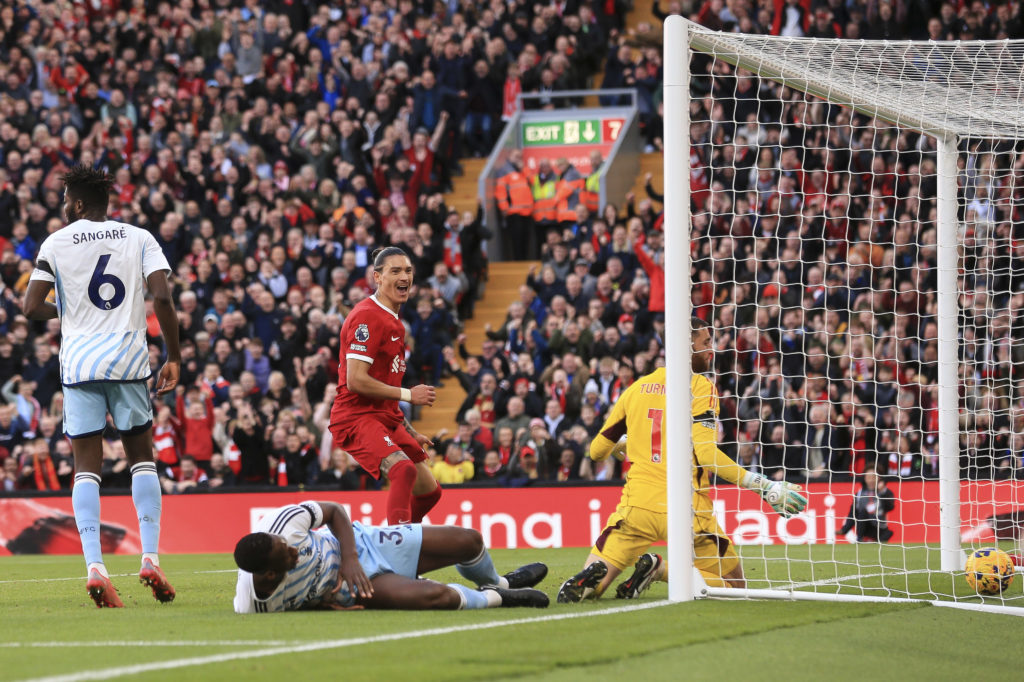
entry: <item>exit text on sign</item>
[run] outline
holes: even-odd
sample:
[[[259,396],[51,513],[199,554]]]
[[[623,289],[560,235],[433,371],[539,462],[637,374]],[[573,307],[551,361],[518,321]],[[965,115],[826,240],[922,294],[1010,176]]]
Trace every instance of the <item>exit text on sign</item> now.
[[[605,144],[614,142],[618,137],[624,124],[624,119],[586,119],[549,122],[528,122],[522,124],[522,146],[570,145],[583,144]]]

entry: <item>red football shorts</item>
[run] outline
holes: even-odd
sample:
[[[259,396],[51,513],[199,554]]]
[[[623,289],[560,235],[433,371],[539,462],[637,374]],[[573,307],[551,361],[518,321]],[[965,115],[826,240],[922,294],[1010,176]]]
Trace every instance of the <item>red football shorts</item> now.
[[[380,465],[386,457],[399,450],[403,451],[413,463],[427,460],[426,452],[401,424],[392,429],[372,419],[364,419],[356,424],[335,424],[330,427],[335,447],[339,447],[349,453],[361,467],[375,478],[380,478]]]

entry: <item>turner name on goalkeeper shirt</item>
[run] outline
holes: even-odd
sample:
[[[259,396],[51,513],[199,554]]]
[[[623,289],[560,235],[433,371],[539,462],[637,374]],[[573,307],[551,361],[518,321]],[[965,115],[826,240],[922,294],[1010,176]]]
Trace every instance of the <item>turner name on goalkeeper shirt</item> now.
[[[623,491],[621,504],[667,514],[665,456],[664,443],[670,420],[665,413],[666,369],[660,368],[631,385],[614,405],[599,435],[613,444],[624,434],[628,434],[626,452],[631,464]],[[718,462],[716,441],[719,404],[716,388],[707,377],[695,373],[691,380],[694,458],[693,478],[694,506],[696,514],[711,513],[712,506],[707,494],[709,475],[706,467],[712,467],[720,477],[735,483],[741,473],[739,467],[726,458],[725,462]],[[721,466],[727,462],[737,469],[733,471]]]

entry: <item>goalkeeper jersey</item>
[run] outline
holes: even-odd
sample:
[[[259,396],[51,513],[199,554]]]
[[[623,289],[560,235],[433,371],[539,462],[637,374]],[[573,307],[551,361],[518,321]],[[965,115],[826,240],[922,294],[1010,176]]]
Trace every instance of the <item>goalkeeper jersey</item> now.
[[[660,368],[634,383],[620,396],[591,446],[591,458],[599,460],[605,458],[622,435],[627,433],[626,453],[631,463],[623,490],[621,504],[667,514],[667,506],[664,440],[667,427],[665,416],[665,393],[666,369]],[[717,421],[720,409],[717,392],[712,382],[704,375],[694,374],[691,379],[694,457],[693,482],[695,513],[708,516],[713,508],[708,493],[709,471],[713,471],[720,477],[736,484],[744,471],[716,447]]]

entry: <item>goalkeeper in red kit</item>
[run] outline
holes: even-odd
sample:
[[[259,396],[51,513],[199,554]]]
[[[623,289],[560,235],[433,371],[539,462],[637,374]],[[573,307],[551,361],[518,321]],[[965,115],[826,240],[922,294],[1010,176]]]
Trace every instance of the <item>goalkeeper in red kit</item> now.
[[[397,402],[404,401],[416,405],[433,405],[436,389],[427,385],[418,385],[411,389],[401,387],[406,365],[405,327],[399,316],[400,307],[408,299],[413,280],[413,266],[407,255],[395,246],[376,250],[373,255],[373,278],[377,288],[374,294],[356,305],[346,318],[341,331],[341,356],[337,394],[332,409],[329,427],[336,446],[345,450],[369,473],[376,478],[385,475],[391,483],[386,507],[389,524],[418,523],[441,497],[441,488],[429,470],[425,448],[431,440],[416,431],[404,417]]]

